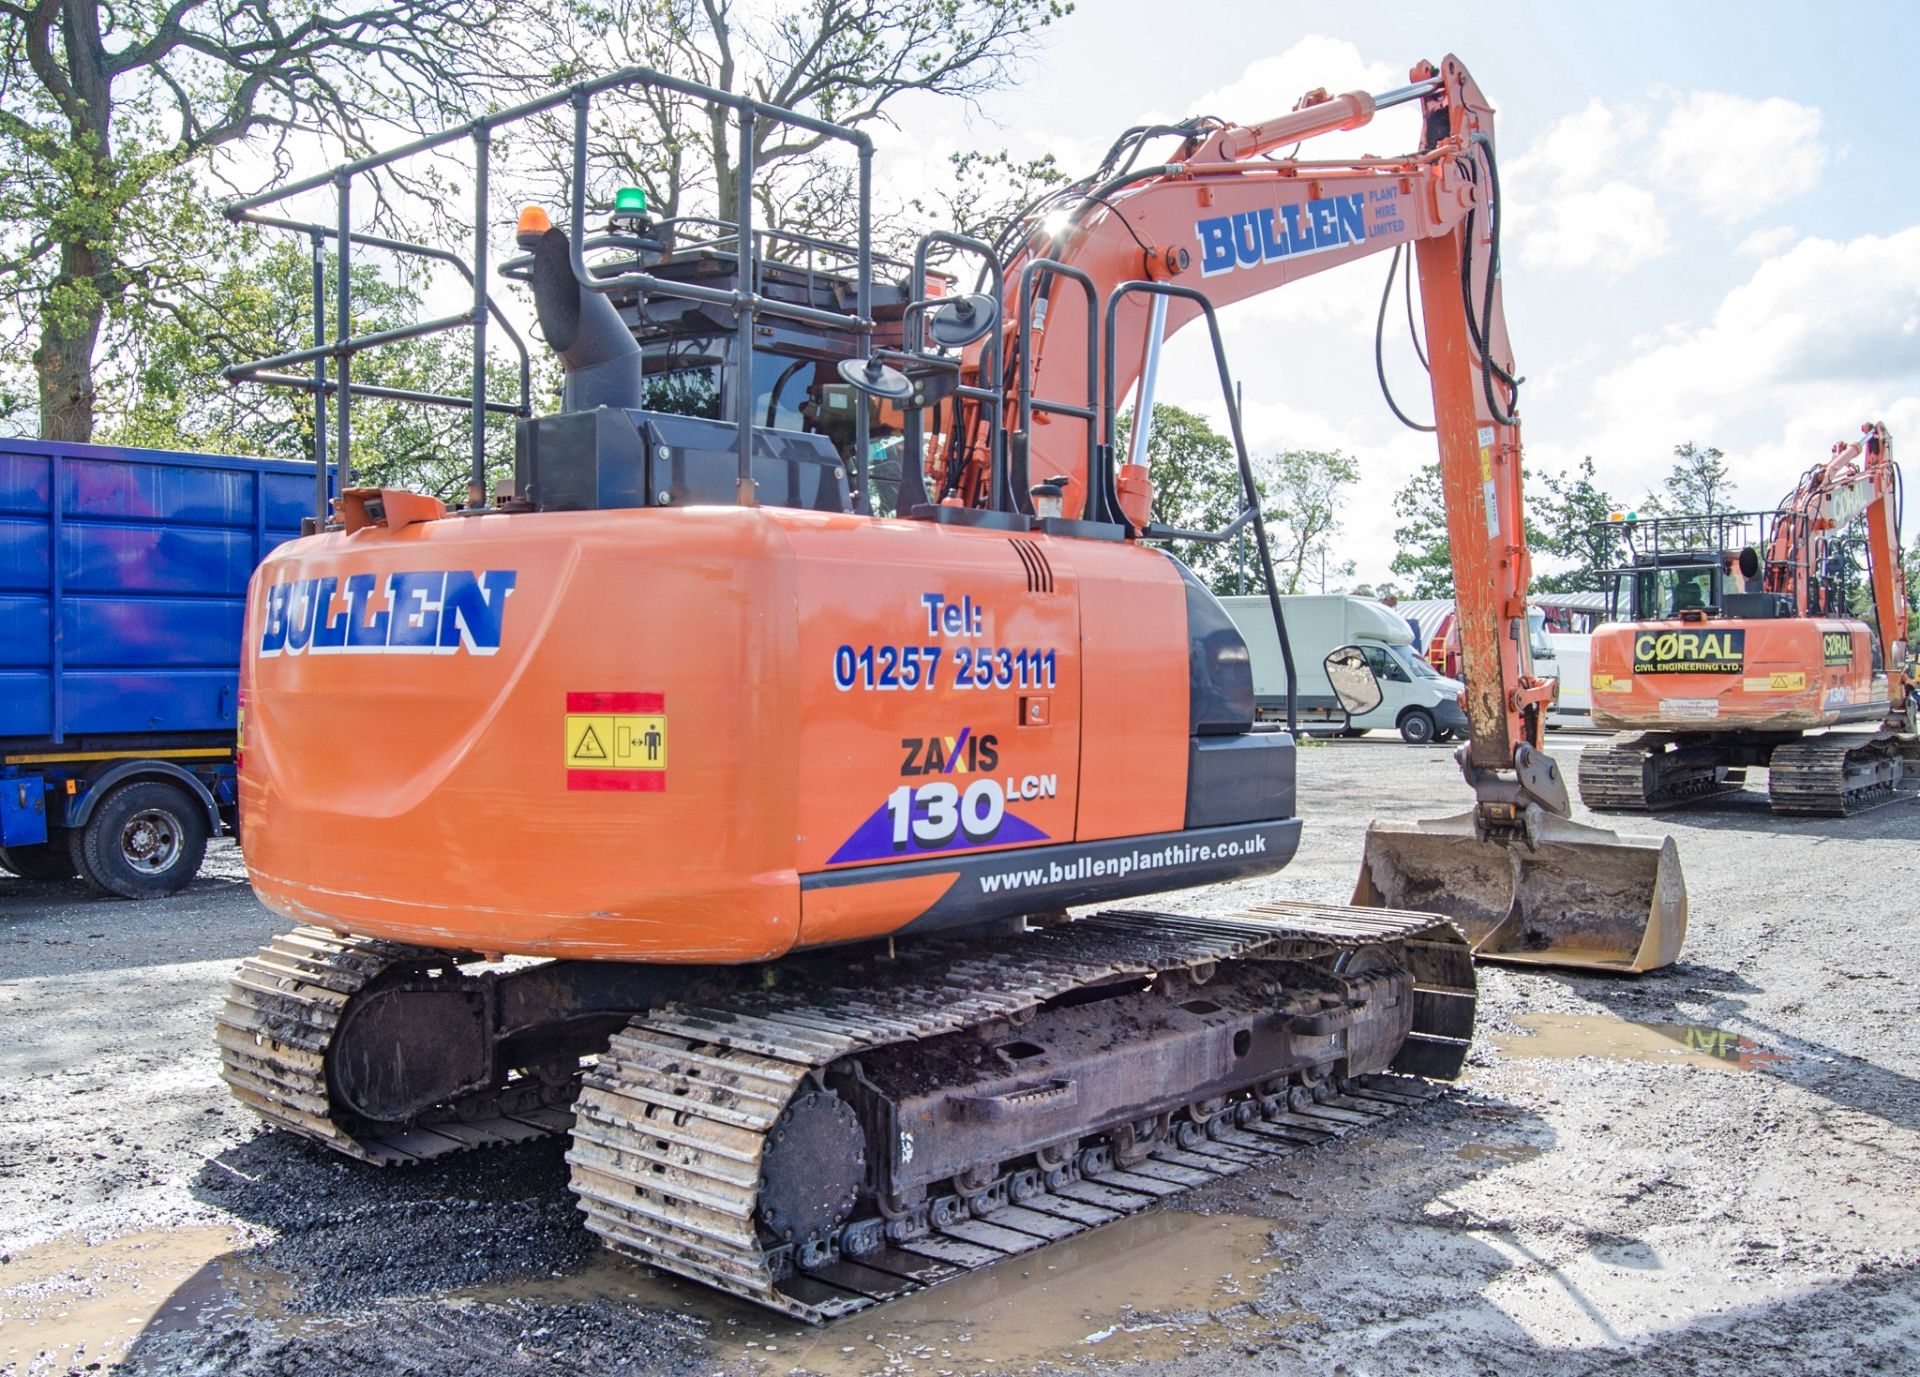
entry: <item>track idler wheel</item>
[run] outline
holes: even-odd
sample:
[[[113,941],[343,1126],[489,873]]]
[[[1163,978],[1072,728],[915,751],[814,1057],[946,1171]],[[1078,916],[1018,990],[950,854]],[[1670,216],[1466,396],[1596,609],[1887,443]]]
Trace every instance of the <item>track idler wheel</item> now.
[[[815,1090],[798,1096],[787,1108],[772,1131],[762,1161],[758,1222],[771,1236],[785,1243],[802,1243],[825,1238],[849,1217],[865,1179],[865,1147],[860,1125],[853,1109],[834,1092]]]

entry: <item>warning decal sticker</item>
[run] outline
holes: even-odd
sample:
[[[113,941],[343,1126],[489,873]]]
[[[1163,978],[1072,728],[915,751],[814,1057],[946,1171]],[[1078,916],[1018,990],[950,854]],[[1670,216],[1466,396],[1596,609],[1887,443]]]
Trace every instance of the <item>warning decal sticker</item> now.
[[[632,692],[580,692],[567,694],[563,753],[569,791],[626,791],[659,792],[666,789],[667,725],[663,694]]]

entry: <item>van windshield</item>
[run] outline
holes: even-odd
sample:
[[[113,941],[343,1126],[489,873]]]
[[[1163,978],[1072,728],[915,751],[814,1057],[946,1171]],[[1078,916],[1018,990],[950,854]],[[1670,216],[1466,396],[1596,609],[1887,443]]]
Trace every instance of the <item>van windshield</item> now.
[[[1530,656],[1536,660],[1554,658],[1551,644],[1547,638],[1544,609],[1534,608],[1529,611],[1528,621]]]
[[[1441,677],[1423,657],[1412,654],[1407,646],[1395,644],[1388,647],[1389,654],[1407,670],[1412,679],[1437,679]]]

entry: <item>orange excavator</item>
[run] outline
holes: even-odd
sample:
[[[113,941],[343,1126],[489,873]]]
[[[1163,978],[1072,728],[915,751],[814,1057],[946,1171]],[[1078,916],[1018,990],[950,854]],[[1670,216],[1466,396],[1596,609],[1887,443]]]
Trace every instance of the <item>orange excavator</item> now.
[[[941,1281],[1418,1104],[1462,1068],[1474,1024],[1473,952],[1625,970],[1671,961],[1686,909],[1672,846],[1571,827],[1563,778],[1540,744],[1549,684],[1529,671],[1516,383],[1499,306],[1497,182],[1489,106],[1452,58],[1383,96],[1313,94],[1294,112],[1252,127],[1207,120],[1129,131],[1097,173],[1037,204],[998,245],[936,231],[904,262],[882,262],[870,247],[870,143],[859,131],[653,72],[627,70],[232,207],[233,215],[311,236],[318,301],[331,240],[337,334],[231,374],[308,390],[346,457],[354,396],[353,358],[402,334],[348,335],[351,255],[366,247],[440,255],[354,230],[347,199],[358,175],[471,138],[478,171],[472,312],[434,323],[479,334],[474,396],[403,396],[473,409],[474,489],[466,507],[341,479],[339,502],[264,564],[249,589],[241,800],[250,878],[266,905],[300,924],[237,971],[217,1027],[225,1079],[266,1120],[368,1162],[398,1165],[562,1132],[587,1225],[627,1255],[815,1322]],[[1474,811],[1450,829],[1377,831],[1356,906],[1277,902],[1210,918],[1113,906],[1142,895],[1278,871],[1297,849],[1294,732],[1256,721],[1247,646],[1213,594],[1153,542],[1252,535],[1271,562],[1214,310],[1312,272],[1410,244],[1417,262],[1461,605]],[[487,147],[501,125],[570,105],[577,135],[569,225],[525,211],[504,275],[525,283],[567,378],[559,414],[484,395],[485,331],[512,327],[487,296]],[[742,133],[734,219],[650,215],[642,187],[619,190],[604,228],[587,226],[590,103],[641,85],[703,102]],[[1143,453],[1161,344],[1196,319],[1211,333],[1246,506],[1223,531],[1177,532],[1155,522]],[[843,244],[756,227],[752,130],[772,120],[842,145],[859,167],[858,240]],[[1279,151],[1401,103],[1420,107],[1420,149],[1399,157],[1316,162]],[[484,423],[498,409],[519,414],[515,476],[485,499]],[[1355,711],[1379,693],[1361,656],[1335,651],[1331,677]],[[267,205],[332,186],[331,223],[288,220]],[[930,264],[942,251],[981,275],[973,292]],[[1128,392],[1141,420],[1122,456],[1115,419]]]
[[[1612,618],[1591,637],[1592,708],[1594,724],[1623,734],[1582,754],[1578,783],[1583,801],[1594,810],[1644,811],[1737,789],[1749,767],[1767,768],[1771,806],[1778,813],[1841,816],[1896,792],[1920,772],[1908,597],[1900,547],[1900,474],[1886,427],[1876,422],[1861,426],[1861,440],[1835,443],[1829,459],[1812,467],[1775,511],[1609,523],[1630,559],[1609,573]],[[1856,619],[1847,603],[1854,556],[1846,539],[1862,526],[1875,623]],[[1831,731],[1852,724],[1873,724],[1874,730]]]

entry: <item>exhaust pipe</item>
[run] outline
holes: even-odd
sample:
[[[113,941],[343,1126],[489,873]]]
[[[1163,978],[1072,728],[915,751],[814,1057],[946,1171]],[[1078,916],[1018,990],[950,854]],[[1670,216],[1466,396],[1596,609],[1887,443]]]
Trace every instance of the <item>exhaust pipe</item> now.
[[[601,406],[637,410],[643,403],[642,351],[608,296],[582,288],[574,275],[571,244],[566,232],[523,215],[517,241],[532,254],[531,284],[541,331],[550,347],[559,355],[565,371],[562,412],[589,411]]]
[[[1352,903],[1358,906],[1437,912],[1455,921],[1467,936],[1476,958],[1504,963],[1582,968],[1615,973],[1638,973],[1671,965],[1677,958],[1686,930],[1688,900],[1673,838],[1626,837],[1535,810],[1531,839],[1482,840],[1472,811],[1432,821],[1370,824]]]

